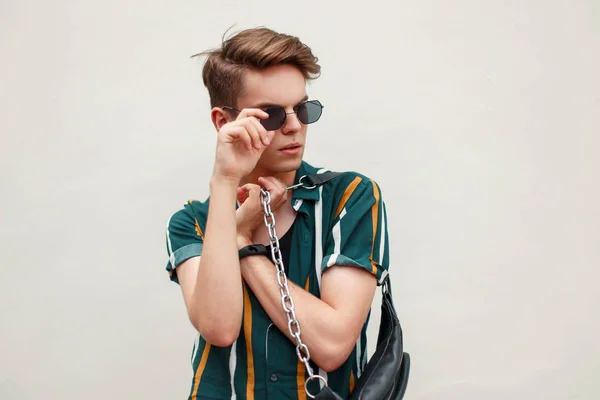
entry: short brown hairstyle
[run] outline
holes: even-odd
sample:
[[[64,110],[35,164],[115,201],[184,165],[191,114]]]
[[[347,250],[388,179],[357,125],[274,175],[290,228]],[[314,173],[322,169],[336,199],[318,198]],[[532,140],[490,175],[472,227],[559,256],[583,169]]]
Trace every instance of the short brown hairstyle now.
[[[243,78],[244,72],[251,69],[260,70],[276,65],[285,64],[297,67],[307,81],[315,79],[320,75],[320,66],[317,59],[307,45],[303,44],[298,37],[276,32],[270,29],[262,27],[242,31],[222,42],[221,48],[214,49],[197,54],[191,57],[207,56],[203,69],[203,81],[208,90],[212,107],[225,106],[236,106],[237,99],[243,91]]]

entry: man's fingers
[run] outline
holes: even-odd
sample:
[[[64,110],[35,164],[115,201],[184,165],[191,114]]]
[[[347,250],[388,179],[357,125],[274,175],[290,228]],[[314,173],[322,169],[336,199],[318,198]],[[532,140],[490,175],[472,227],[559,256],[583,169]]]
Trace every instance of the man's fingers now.
[[[240,204],[242,204],[248,199],[249,195],[249,189],[244,186],[243,187],[239,187],[237,191],[237,199]]]
[[[243,186],[247,192],[248,193],[248,197],[252,202],[256,201],[257,204],[260,204],[260,196],[261,188],[259,185],[253,184],[247,184]]]
[[[235,121],[231,122],[227,134],[233,139],[242,140],[249,151],[253,148],[259,150],[263,150],[270,144],[275,133],[274,131],[267,131],[260,122],[260,119],[265,119],[269,117],[267,113],[260,109],[254,108],[249,108],[241,111]]]
[[[241,110],[241,111],[238,116],[237,119],[238,120],[249,117],[254,117],[262,119],[265,119],[269,117],[269,114],[262,110],[257,108],[248,108]]]
[[[274,177],[260,177],[257,181],[263,186],[271,193],[271,196],[274,201],[274,206],[279,206],[284,203],[287,199],[287,187],[280,181]]]
[[[228,134],[233,139],[242,141],[247,149],[251,150],[253,146],[251,138],[246,129],[244,126],[234,126],[236,127],[231,127],[231,129]]]
[[[260,123],[256,117],[246,117],[248,118],[238,119],[232,123],[233,130],[234,128],[237,133],[238,129],[236,128],[241,128],[245,131],[246,135],[250,138],[251,146],[257,150],[262,150],[268,146],[273,136],[273,134],[270,135]]]
[[[259,177],[257,182],[267,190],[271,192],[272,191],[277,188],[276,187],[276,183],[272,181],[275,178],[271,177]]]
[[[257,120],[254,118],[248,118],[241,121],[240,122],[248,134],[251,139],[252,145],[255,149],[260,150],[263,146],[261,138],[258,130],[256,126],[254,125],[253,120]]]
[[[255,127],[260,137],[262,144],[266,147],[270,145],[273,135],[268,132],[260,123],[258,119],[252,117],[251,122]]]
[[[244,109],[239,113],[237,120],[239,121],[247,118],[255,129],[252,133],[256,132],[260,136],[260,141],[263,146],[268,146],[272,138],[273,134],[269,135],[266,130],[258,120],[259,119],[265,119],[269,117],[269,114],[264,111],[260,109],[254,108],[250,108]],[[249,131],[252,129],[248,127]],[[256,142],[254,142],[255,146],[256,148]]]

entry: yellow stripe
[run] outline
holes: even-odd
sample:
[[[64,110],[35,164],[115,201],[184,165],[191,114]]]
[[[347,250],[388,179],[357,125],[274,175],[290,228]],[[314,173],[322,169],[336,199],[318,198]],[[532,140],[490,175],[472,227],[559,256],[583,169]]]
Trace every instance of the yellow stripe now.
[[[304,363],[298,360],[297,375],[297,384],[298,400],[306,400],[307,398],[304,386],[306,373],[306,367]],[[304,289],[309,292],[310,282],[310,275],[306,281]]]
[[[206,343],[202,353],[201,359],[197,370],[194,379],[194,387],[191,396],[192,399],[196,399],[197,394],[199,386],[204,370],[206,366],[211,346],[211,343]]]
[[[375,202],[372,208],[373,233],[372,252],[370,258],[372,269],[371,273],[376,274],[377,270],[376,268],[376,264],[373,260],[373,254],[376,235],[378,224],[378,212],[380,196],[379,191],[375,182],[372,182],[374,191]]]
[[[305,380],[306,367],[304,363],[299,361],[298,361],[297,384],[297,388],[298,400],[306,400],[307,398],[304,386]]]
[[[204,241],[204,238],[202,230],[199,225],[198,221],[195,217],[195,229],[198,236],[200,236]],[[188,200],[188,205],[189,203],[190,207],[195,200]]]
[[[358,185],[362,180],[362,178],[358,177],[356,177],[350,184],[346,189],[339,204],[338,205],[334,219],[337,218],[345,206],[348,200]]]
[[[244,299],[244,315],[243,319],[245,342],[246,342],[247,362],[247,373],[246,396],[247,400],[254,400],[254,387],[255,383],[253,354],[252,347],[252,308],[249,295],[245,284],[243,285]]]
[[[199,225],[198,221],[195,217],[195,229],[198,236],[200,236],[204,241],[204,238],[202,230]]]
[[[350,393],[352,393],[354,389],[355,385],[355,381],[353,371],[351,371],[350,380]]]

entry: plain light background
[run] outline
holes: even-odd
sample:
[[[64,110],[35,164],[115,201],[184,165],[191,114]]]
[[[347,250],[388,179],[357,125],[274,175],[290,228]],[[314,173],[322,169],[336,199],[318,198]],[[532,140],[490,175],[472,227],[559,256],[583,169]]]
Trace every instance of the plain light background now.
[[[395,298],[405,333],[405,346],[414,358],[407,399],[597,399],[600,392],[600,324],[598,319],[600,266],[600,2],[577,0],[476,1],[472,0],[371,1],[364,3],[245,1],[33,1],[1,0],[0,5],[0,228],[0,399],[184,399],[191,383],[190,356],[195,334],[187,319],[179,288],[167,280],[164,231],[168,217],[190,198],[206,198],[216,136],[209,119],[208,97],[201,80],[201,64],[188,56],[219,44],[224,32],[262,25],[299,36],[320,58],[323,75],[308,90],[326,106],[322,120],[310,127],[306,161],[335,170],[358,170],[380,183],[388,210]],[[377,295],[370,332],[371,351],[379,319]]]

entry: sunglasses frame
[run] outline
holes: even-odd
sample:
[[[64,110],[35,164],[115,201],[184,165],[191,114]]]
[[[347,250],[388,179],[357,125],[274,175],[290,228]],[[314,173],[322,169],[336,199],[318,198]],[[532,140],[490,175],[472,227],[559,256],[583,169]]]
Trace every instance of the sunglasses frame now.
[[[304,125],[308,125],[312,124],[316,122],[321,118],[324,107],[319,100],[306,100],[295,106],[293,108],[294,111],[290,113],[286,112],[285,108],[281,106],[274,106],[266,107],[263,111],[267,112],[267,110],[272,109],[281,109],[285,112],[285,117],[282,122],[280,126],[273,130],[277,130],[284,126],[288,115],[294,114],[298,117],[298,108],[303,105],[309,103],[320,106],[321,108],[321,112],[318,118],[314,121],[309,123],[305,123],[298,118],[298,120]],[[241,112],[241,110],[228,106],[222,106],[221,108],[239,113]],[[260,119],[261,125],[264,120]]]

